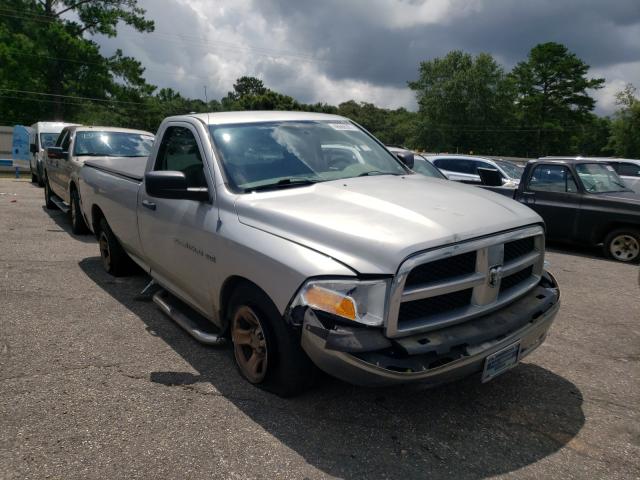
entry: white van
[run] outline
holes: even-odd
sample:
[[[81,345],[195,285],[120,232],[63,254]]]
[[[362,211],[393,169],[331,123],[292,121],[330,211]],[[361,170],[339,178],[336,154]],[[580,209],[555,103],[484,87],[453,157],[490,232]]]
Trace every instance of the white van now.
[[[33,183],[37,183],[40,187],[44,187],[44,164],[47,148],[55,145],[57,138],[59,134],[65,126],[75,125],[77,124],[58,122],[37,122],[31,126],[30,150],[31,154],[30,161],[30,170]]]

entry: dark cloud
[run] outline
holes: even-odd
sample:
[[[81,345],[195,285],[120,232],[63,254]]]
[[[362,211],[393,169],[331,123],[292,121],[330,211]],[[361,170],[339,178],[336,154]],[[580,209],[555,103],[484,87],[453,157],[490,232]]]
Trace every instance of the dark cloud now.
[[[148,68],[148,77],[159,86],[171,86],[191,96],[201,96],[202,86],[207,84],[213,96],[220,96],[230,89],[234,78],[243,74],[260,76],[271,88],[288,93],[303,101],[321,101],[336,102],[353,97],[390,106],[413,105],[412,97],[405,83],[417,76],[419,62],[441,56],[456,48],[473,53],[490,52],[508,69],[525,58],[529,50],[538,43],[552,41],[563,43],[593,68],[593,74],[605,75],[610,87],[600,94],[599,111],[609,111],[614,87],[630,82],[640,83],[640,0],[607,1],[585,0],[363,0],[359,1],[323,0],[234,0],[211,2],[204,0],[142,0],[142,4],[157,23],[157,32],[146,36],[127,33],[115,40],[100,39],[106,50],[121,46],[129,53],[141,59]]]

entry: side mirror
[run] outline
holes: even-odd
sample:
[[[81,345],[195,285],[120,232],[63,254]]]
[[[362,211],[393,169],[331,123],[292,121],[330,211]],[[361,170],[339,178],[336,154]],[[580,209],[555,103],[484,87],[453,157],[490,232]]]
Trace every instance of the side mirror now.
[[[34,154],[38,152],[37,145],[33,143],[31,144],[30,145],[30,153]]]
[[[483,168],[479,167],[477,170],[481,180],[481,184],[487,186],[502,186],[502,176],[497,169]]]
[[[50,159],[64,159],[65,157],[65,151],[64,153],[61,147],[50,147],[48,148],[47,149],[47,157]]]
[[[400,152],[397,152],[396,155],[399,160],[409,168],[412,169],[414,166],[414,155],[412,152],[408,151],[404,151]]]
[[[152,171],[145,174],[145,186],[146,192],[150,197],[173,199],[186,199],[200,201],[209,201],[209,196],[207,188],[188,188],[186,177],[183,172],[175,171]]]

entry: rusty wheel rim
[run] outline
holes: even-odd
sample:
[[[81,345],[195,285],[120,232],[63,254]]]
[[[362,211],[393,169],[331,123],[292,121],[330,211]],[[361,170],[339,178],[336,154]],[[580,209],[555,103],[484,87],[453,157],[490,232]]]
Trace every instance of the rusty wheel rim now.
[[[109,271],[111,266],[111,259],[109,245],[107,237],[104,231],[100,233],[99,242],[99,247],[103,264],[106,271]]]
[[[267,348],[265,336],[259,319],[255,312],[248,306],[242,306],[236,312],[233,318],[232,325],[232,338],[234,346],[234,354],[238,365],[243,375],[252,383],[259,383],[263,381],[265,377],[267,369]]]

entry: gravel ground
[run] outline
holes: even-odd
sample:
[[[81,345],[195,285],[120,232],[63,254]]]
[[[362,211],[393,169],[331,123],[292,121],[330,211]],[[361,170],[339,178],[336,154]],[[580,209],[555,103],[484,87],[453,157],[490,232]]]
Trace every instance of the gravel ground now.
[[[391,389],[362,389],[325,377],[312,391],[293,399],[282,399],[263,392],[242,381],[235,370],[230,349],[202,347],[160,313],[154,304],[134,299],[148,280],[141,275],[117,280],[102,271],[94,238],[71,236],[69,221],[61,212],[43,209],[43,191],[24,180],[0,179],[0,479],[47,478],[345,478],[519,478],[640,478],[640,293],[637,267],[607,261],[594,252],[552,248],[547,257],[562,289],[562,306],[547,342],[512,371],[483,386],[475,378],[431,390],[413,386]]]

